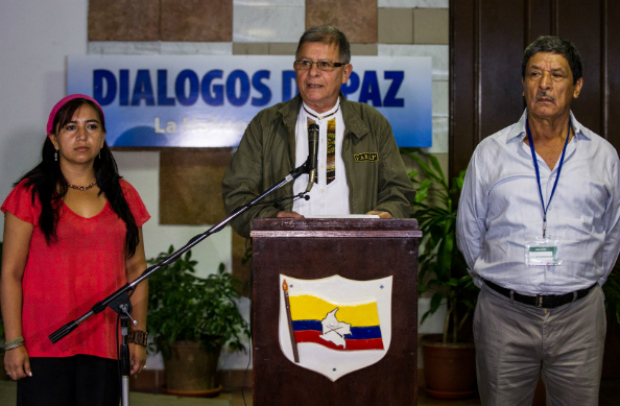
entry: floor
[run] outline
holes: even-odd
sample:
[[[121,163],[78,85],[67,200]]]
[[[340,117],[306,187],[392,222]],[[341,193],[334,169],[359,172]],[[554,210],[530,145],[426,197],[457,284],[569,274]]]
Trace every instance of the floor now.
[[[130,406],[252,406],[252,391],[247,389],[242,392],[241,390],[230,392],[221,393],[218,397],[210,398],[182,398],[174,396],[164,395],[158,395],[132,392],[130,398]],[[616,406],[620,405],[620,379],[614,380],[603,380],[601,384],[601,389],[599,402],[599,406]],[[434,399],[427,396],[424,390],[420,388],[418,403],[419,406],[429,405],[440,406],[480,406],[479,398],[451,401]],[[0,381],[0,405],[6,406],[15,405],[15,396],[16,386],[15,382],[5,381]]]
[[[620,379],[613,379],[611,380],[602,380],[599,398],[599,406],[620,406]],[[418,396],[418,406],[432,405],[435,406],[480,406],[481,404],[478,397],[462,400],[441,400],[432,398],[427,395],[424,389],[420,388]],[[236,391],[231,393],[231,406],[252,406],[252,392],[246,389],[243,393],[245,397],[245,403],[241,391]],[[229,394],[219,395],[222,396],[228,396]]]
[[[434,399],[427,396],[423,389],[419,390],[418,404],[420,406],[428,405],[439,406],[460,406],[464,405],[469,406],[480,406],[481,404],[478,398],[454,401],[449,401]],[[245,399],[245,404],[240,391],[231,392],[231,406],[252,406],[252,393],[248,390],[244,391]],[[617,406],[619,403],[613,405]]]

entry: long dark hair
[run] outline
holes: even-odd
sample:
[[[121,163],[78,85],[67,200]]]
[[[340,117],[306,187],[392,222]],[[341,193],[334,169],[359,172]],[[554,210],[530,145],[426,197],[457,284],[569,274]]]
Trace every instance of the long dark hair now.
[[[68,190],[68,184],[60,168],[59,162],[54,160],[55,149],[50,139],[46,137],[42,150],[42,161],[22,177],[16,184],[26,179],[26,187],[32,186],[32,199],[33,205],[37,195],[41,203],[42,209],[39,219],[39,225],[46,239],[48,245],[56,241],[56,227],[61,200],[66,194]],[[106,142],[94,162],[95,177],[100,190],[99,194],[103,193],[113,209],[126,224],[125,246],[127,259],[133,256],[139,243],[139,231],[121,188],[117,164]],[[93,108],[99,115],[102,131],[105,131],[104,117],[98,105],[86,99],[77,98],[67,102],[58,112],[54,118],[53,129],[61,128],[71,121],[76,110],[83,105],[86,104]]]

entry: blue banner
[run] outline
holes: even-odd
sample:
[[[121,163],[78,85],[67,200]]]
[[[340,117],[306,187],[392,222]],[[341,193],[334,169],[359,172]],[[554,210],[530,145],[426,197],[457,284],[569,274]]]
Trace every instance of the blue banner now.
[[[99,55],[95,56],[73,56],[68,58],[68,94],[79,93],[90,95],[100,102],[106,115],[107,141],[110,146],[119,147],[228,147],[237,146],[247,125],[260,110],[283,101],[290,100],[297,92],[292,56],[136,56]],[[430,147],[432,143],[431,57],[352,57],[353,72],[348,82],[341,87],[342,91],[349,100],[367,103],[378,109],[391,123],[398,145],[402,147]]]

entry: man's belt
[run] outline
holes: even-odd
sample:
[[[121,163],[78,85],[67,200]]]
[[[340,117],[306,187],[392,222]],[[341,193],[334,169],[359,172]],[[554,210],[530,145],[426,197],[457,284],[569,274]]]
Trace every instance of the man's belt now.
[[[511,290],[500,286],[490,281],[484,280],[484,284],[499,293],[520,303],[533,306],[540,308],[555,308],[580,299],[584,297],[597,285],[596,283],[590,287],[576,291],[560,295],[539,295],[533,296],[523,295]]]

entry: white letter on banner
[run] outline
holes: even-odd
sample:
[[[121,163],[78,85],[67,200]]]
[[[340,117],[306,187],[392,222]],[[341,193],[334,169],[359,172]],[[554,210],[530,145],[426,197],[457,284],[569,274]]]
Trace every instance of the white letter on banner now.
[[[155,117],[154,122],[154,127],[155,133],[165,133],[165,130],[160,127],[160,119],[159,117]]]

